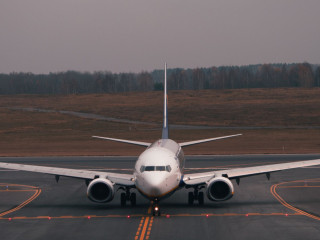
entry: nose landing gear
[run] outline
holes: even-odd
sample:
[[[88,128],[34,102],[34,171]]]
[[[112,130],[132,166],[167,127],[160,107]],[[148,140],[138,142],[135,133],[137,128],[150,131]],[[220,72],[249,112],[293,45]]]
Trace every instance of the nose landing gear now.
[[[152,203],[152,215],[155,216],[159,216],[161,215],[160,210],[158,203],[158,201],[156,198]]]

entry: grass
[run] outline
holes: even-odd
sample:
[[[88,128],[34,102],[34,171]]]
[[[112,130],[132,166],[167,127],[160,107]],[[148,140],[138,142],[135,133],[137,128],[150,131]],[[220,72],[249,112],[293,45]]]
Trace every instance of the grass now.
[[[250,90],[231,90],[173,91],[169,92],[169,123],[176,124],[243,127],[248,126],[291,126],[284,129],[248,129],[236,130],[226,129],[204,130],[173,130],[169,133],[171,138],[180,142],[198,139],[238,133],[245,134],[240,137],[185,148],[185,154],[211,154],[300,153],[319,153],[320,141],[320,128],[303,128],[307,126],[320,126],[320,89],[252,89]],[[56,113],[42,113],[8,109],[8,107],[27,107],[95,113],[107,116],[158,123],[162,122],[162,114],[163,94],[159,92],[148,92],[144,93],[102,94],[58,96],[42,95],[28,95],[0,96],[0,156],[46,156],[69,155],[138,155],[145,148],[100,140],[92,139],[91,135],[98,135],[152,142],[159,138],[161,134],[161,129],[148,125],[127,124],[80,118]]]

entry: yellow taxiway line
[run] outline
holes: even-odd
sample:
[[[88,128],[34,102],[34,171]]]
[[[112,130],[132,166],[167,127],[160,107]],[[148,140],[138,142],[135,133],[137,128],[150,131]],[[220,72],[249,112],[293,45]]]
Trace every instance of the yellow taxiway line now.
[[[5,184],[1,183],[0,186],[5,186],[8,188],[5,190],[2,191],[8,192],[27,191],[33,191],[35,192],[32,196],[22,203],[16,207],[7,211],[0,213],[0,218],[1,218],[6,215],[21,209],[22,208],[27,205],[34,200],[40,195],[41,191],[41,189],[37,188],[37,187],[25,185],[13,184]],[[19,187],[30,188],[30,190],[26,189],[28,190],[22,189],[24,190],[12,190],[8,189],[9,186]]]
[[[314,215],[307,212],[294,207],[288,203],[277,193],[276,189],[279,188],[294,188],[296,187],[301,188],[320,187],[320,186],[309,186],[305,184],[308,183],[320,183],[320,179],[308,179],[304,180],[300,180],[287,182],[284,182],[272,185],[270,189],[271,194],[284,206],[287,208],[292,210],[301,215],[303,215],[316,220],[320,221],[320,217]],[[282,186],[286,184],[291,184],[289,183],[303,183],[306,185],[296,186]]]

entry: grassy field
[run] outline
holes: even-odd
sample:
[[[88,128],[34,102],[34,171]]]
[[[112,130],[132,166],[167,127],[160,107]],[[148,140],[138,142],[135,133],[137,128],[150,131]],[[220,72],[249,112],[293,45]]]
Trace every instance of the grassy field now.
[[[98,135],[152,142],[161,136],[162,111],[163,97],[162,92],[113,94],[71,95],[65,96],[31,95],[0,96],[0,156],[42,156],[65,155],[137,155],[144,149],[140,147],[93,139],[91,135]],[[244,133],[241,137],[184,148],[186,154],[218,154],[293,153],[318,153],[320,148],[320,89],[252,89],[250,90],[169,91],[169,123],[174,124],[197,125],[225,127],[238,127],[241,129],[184,130],[171,130],[170,137],[178,142],[238,133]],[[56,110],[65,110],[100,114],[106,116],[156,123],[160,125],[129,124],[82,118],[55,113],[48,113],[32,112],[9,109],[14,107],[23,108],[27,107]],[[246,127],[273,127],[269,128],[250,129]]]

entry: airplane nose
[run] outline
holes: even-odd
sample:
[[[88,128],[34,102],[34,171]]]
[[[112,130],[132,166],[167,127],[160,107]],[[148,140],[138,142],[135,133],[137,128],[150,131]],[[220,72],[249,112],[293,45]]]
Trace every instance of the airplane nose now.
[[[146,179],[145,179],[148,185],[149,189],[149,191],[150,195],[154,196],[158,196],[162,194],[162,189],[164,188],[165,184],[165,178],[163,176],[151,175]]]

